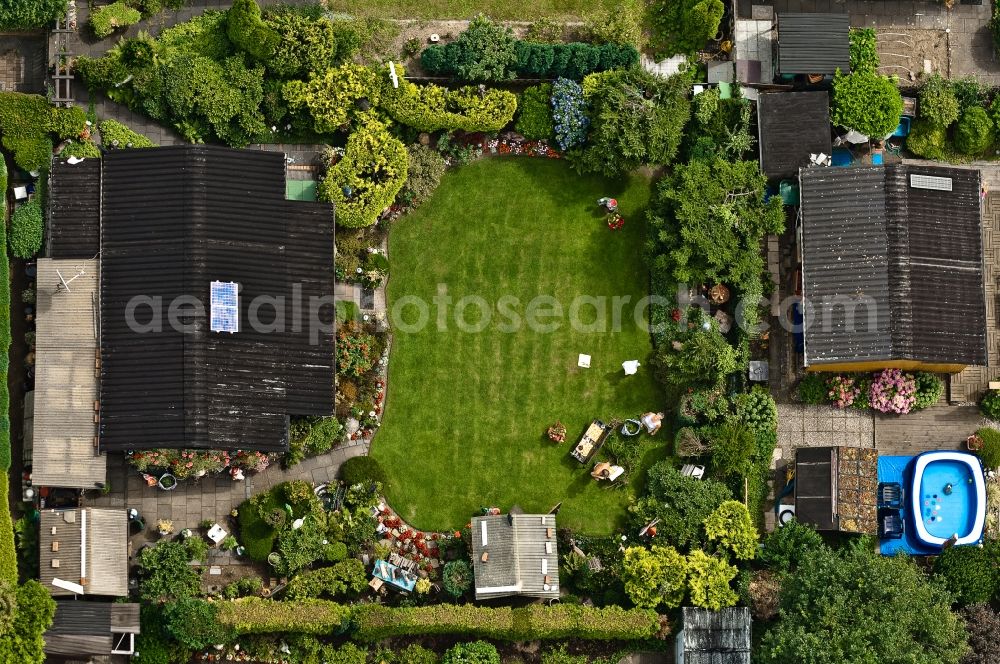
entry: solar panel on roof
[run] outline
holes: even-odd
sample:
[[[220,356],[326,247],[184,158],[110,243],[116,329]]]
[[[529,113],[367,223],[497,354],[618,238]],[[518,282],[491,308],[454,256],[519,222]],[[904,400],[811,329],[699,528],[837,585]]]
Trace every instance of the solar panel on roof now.
[[[234,333],[239,331],[238,284],[234,282],[227,282],[213,281],[210,285],[210,300],[211,304],[210,319],[210,329],[214,332],[223,332]]]
[[[914,174],[910,174],[910,187],[917,188],[944,191],[952,191],[952,179],[949,177],[944,177]]]

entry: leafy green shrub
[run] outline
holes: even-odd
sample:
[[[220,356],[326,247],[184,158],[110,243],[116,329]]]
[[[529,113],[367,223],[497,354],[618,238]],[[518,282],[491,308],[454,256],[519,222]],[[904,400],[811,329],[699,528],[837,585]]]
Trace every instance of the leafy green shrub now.
[[[157,145],[145,136],[134,131],[122,123],[112,119],[102,121],[99,126],[101,136],[102,144],[105,148],[137,148],[154,147]]]
[[[228,599],[235,599],[241,597],[256,595],[260,594],[263,588],[263,583],[260,577],[256,576],[245,576],[225,586],[223,592],[223,596]]]
[[[56,116],[62,115],[62,109],[53,109],[43,96],[11,92],[0,92],[0,135],[3,147],[12,152],[16,164],[24,170],[31,171],[47,168],[51,160],[52,146],[50,135],[54,130]],[[73,113],[67,116],[72,118],[79,117]]]
[[[846,75],[838,71],[834,76],[831,121],[836,125],[856,130],[869,137],[880,138],[887,136],[898,126],[903,107],[901,95],[891,79],[866,71],[857,72]]]
[[[944,382],[937,374],[926,372],[915,372],[914,375],[916,386],[915,403],[912,410],[924,409],[937,403],[944,393]]]
[[[995,542],[990,542],[983,546],[957,546],[946,549],[934,561],[934,573],[943,579],[947,588],[953,593],[956,603],[962,606],[992,601],[1000,587],[1000,549]]]
[[[876,31],[872,28],[850,28],[850,68],[852,72],[864,71],[875,73],[880,63],[877,45]]]
[[[53,108],[50,110],[51,116],[50,130],[60,138],[76,138],[84,130],[87,120],[85,111],[79,107],[74,106],[67,108]]]
[[[704,47],[717,33],[725,10],[723,3],[719,0],[656,0],[649,5],[648,15],[651,23],[652,31],[650,42],[658,59],[681,53],[692,54]]]
[[[681,340],[679,349],[663,343],[657,347],[653,358],[655,375],[663,383],[680,387],[691,386],[712,390],[719,387],[728,375],[737,369],[736,352],[719,330],[717,324],[706,316],[704,320],[711,325],[707,331],[698,325]]]
[[[994,123],[983,107],[976,106],[968,109],[963,112],[957,123],[954,135],[955,148],[961,153],[972,156],[982,155],[992,146],[994,138]]]
[[[633,546],[626,549],[623,558],[621,573],[621,578],[629,598],[637,607],[654,609],[661,605],[668,609],[675,609],[684,601],[687,570],[685,558],[673,548],[654,545],[649,549],[639,546]]]
[[[195,650],[207,648],[216,644],[228,642],[232,637],[232,633],[217,621],[218,604],[192,598],[182,598],[165,606],[163,614],[166,621],[168,632],[179,642],[186,647]]]
[[[0,488],[0,495],[8,495],[7,475],[6,471],[11,465],[10,425],[9,420],[9,395],[6,381],[7,369],[7,354],[11,342],[10,313],[11,308],[9,259],[5,250],[0,255],[0,357],[3,361],[0,365],[0,474],[3,478]],[[8,570],[8,551],[13,564],[15,582],[17,571],[14,551],[13,532],[9,537],[5,534],[10,530],[10,514],[6,504],[0,510],[0,582],[4,579]],[[5,160],[0,156],[0,196],[0,219],[6,218],[7,173]],[[0,246],[6,246],[6,224],[0,224]]]
[[[730,500],[722,503],[705,521],[706,536],[710,542],[718,542],[719,546],[739,560],[751,560],[756,556],[758,545],[758,534],[747,508],[742,502]]]
[[[987,390],[981,400],[979,406],[981,413],[986,417],[992,420],[1000,421],[1000,390]]]
[[[11,253],[18,258],[27,259],[36,255],[41,248],[44,222],[40,201],[37,197],[17,208],[12,215],[9,242]]]
[[[526,42],[552,44],[562,42],[565,29],[565,25],[547,17],[543,17],[535,21],[529,26],[525,35]]]
[[[947,128],[959,118],[960,108],[951,83],[935,72],[924,84],[919,92],[920,117],[939,127]]]
[[[700,389],[698,390],[691,390],[683,394],[679,401],[678,410],[678,418],[680,422],[693,425],[718,422],[727,416],[729,412],[729,402],[721,389]]]
[[[551,139],[554,129],[552,118],[552,84],[542,84],[527,88],[521,97],[518,117],[515,126],[517,132],[530,139]]]
[[[925,119],[917,119],[912,124],[910,133],[906,140],[906,146],[908,150],[917,156],[933,160],[944,160],[946,156],[947,130]]]
[[[457,644],[445,652],[441,659],[442,664],[500,664],[500,657],[496,647],[487,642],[481,641]]]
[[[596,44],[613,44],[630,45],[636,48],[641,48],[645,40],[643,32],[644,12],[645,6],[638,0],[622,0],[608,9],[600,8],[585,14],[583,32],[586,41]]]
[[[346,460],[340,467],[340,477],[348,487],[358,484],[368,484],[375,482],[385,485],[386,479],[385,472],[375,457],[367,456],[358,456]]]
[[[45,587],[35,580],[29,580],[15,589],[16,608],[10,630],[0,642],[0,660],[13,663],[43,662],[45,658],[43,634],[51,626],[56,608],[56,604]]]
[[[466,30],[462,32],[455,41],[445,46],[434,45],[425,49],[421,56],[421,67],[431,75],[454,75],[460,79],[470,81],[501,81],[513,78],[517,58],[516,49],[516,42],[511,29],[493,22],[482,14],[473,19]]]
[[[969,638],[970,651],[961,660],[962,664],[995,664],[996,643],[1000,637],[1000,614],[988,604],[978,604],[966,607],[961,612]]]
[[[4,0],[0,5],[0,31],[27,30],[52,26],[55,20],[65,15],[68,0]]]
[[[707,452],[708,448],[698,431],[691,427],[680,427],[675,435],[675,454],[679,457],[696,457],[701,456]]]
[[[407,147],[409,165],[406,184],[400,196],[403,201],[412,208],[416,208],[430,198],[432,194],[439,184],[446,170],[446,164],[443,157],[436,151],[424,145],[415,144]]]
[[[443,569],[442,576],[443,586],[446,591],[454,597],[461,597],[471,588],[473,581],[473,570],[469,563],[464,560],[454,560],[446,564]]]
[[[817,405],[827,402],[827,396],[826,375],[819,373],[806,373],[800,382],[798,388],[798,394],[799,398],[804,404]]]
[[[777,408],[774,400],[767,388],[756,384],[750,392],[738,395],[733,401],[736,419],[750,428],[752,432],[775,430],[778,422]]]
[[[59,156],[65,158],[71,157],[84,158],[101,158],[101,151],[93,141],[86,140],[84,141],[71,141],[59,152]]]
[[[984,427],[977,430],[976,433],[983,441],[982,449],[977,452],[985,468],[991,470],[1000,468],[1000,430],[990,427]]]
[[[718,610],[735,605],[738,600],[738,596],[731,586],[732,580],[736,577],[738,570],[724,560],[716,557],[710,556],[701,550],[694,550],[687,557],[689,599],[693,606],[714,610]]]
[[[632,524],[637,530],[656,518],[661,519],[657,525],[657,539],[683,550],[704,543],[704,522],[720,504],[733,498],[730,490],[720,482],[710,479],[700,481],[683,475],[667,461],[654,464],[647,472],[646,495],[636,501],[629,509]]]
[[[981,106],[985,107],[992,95],[992,87],[979,81],[975,75],[971,75],[950,82],[951,87],[958,102],[960,109],[963,113],[968,109],[974,107]]]
[[[370,98],[375,95],[377,104],[377,91],[380,84],[378,75],[371,68],[351,63],[334,68],[330,68],[310,78],[308,82],[295,80],[287,82],[283,89],[283,95],[291,111],[307,110],[313,121],[313,128],[316,133],[323,134],[336,132],[346,126],[359,112],[355,103],[363,97]]]
[[[116,29],[130,26],[140,21],[142,17],[139,11],[127,5],[124,0],[117,0],[116,2],[91,10],[89,21],[90,28],[95,36],[100,39],[110,36]]]
[[[418,86],[404,79],[402,69],[397,64],[396,69],[399,79],[399,88],[394,88],[386,82],[377,105],[396,121],[419,131],[431,132],[443,129],[473,132],[497,132],[513,119],[517,106],[517,97],[513,93],[498,89],[490,89],[482,93],[476,87],[465,87],[454,90],[431,84]]]
[[[155,545],[141,550],[138,557],[139,596],[145,601],[157,601],[163,599],[177,599],[196,596],[200,590],[200,575],[196,568],[189,565],[192,558],[189,548],[179,541],[162,541]]]
[[[268,13],[265,24],[276,33],[278,38],[273,52],[265,63],[266,68],[280,78],[306,77],[312,73],[321,73],[338,64],[338,46],[337,31],[332,22],[324,17],[312,18],[288,9]]]
[[[313,598],[324,596],[335,598],[344,595],[351,595],[359,593],[365,589],[368,581],[365,569],[361,561],[353,558],[338,562],[331,567],[322,568],[302,573],[292,579],[289,583],[286,593],[288,599],[295,600]]]
[[[596,172],[612,177],[621,175],[645,164],[670,165],[679,152],[684,127],[690,116],[690,103],[687,96],[691,78],[686,74],[673,75],[667,80],[639,68],[628,70],[617,70],[602,75],[598,80],[593,93],[587,96],[590,107],[590,129],[586,148],[573,159],[574,166],[589,172]],[[560,119],[556,114],[557,133]]]
[[[262,20],[260,9],[255,0],[235,0],[226,15],[227,35],[232,43],[258,61],[267,62],[273,55],[280,41],[280,37],[276,31]]]
[[[812,552],[825,546],[821,537],[814,529],[795,520],[788,523],[772,531],[765,540],[759,556],[760,560],[773,569],[783,572],[789,572],[798,560]]]
[[[323,646],[321,650],[321,661],[325,664],[365,664],[367,657],[367,649],[360,648],[356,645],[352,643],[346,643],[338,648],[327,645]]]
[[[390,206],[405,183],[408,166],[408,158],[405,146],[389,134],[384,125],[373,117],[368,117],[348,138],[344,157],[328,171],[318,188],[318,199],[335,204],[336,224],[349,228],[358,228],[373,225],[384,210]]]
[[[728,421],[709,429],[707,436],[712,454],[712,467],[721,477],[744,476],[749,472],[753,457],[756,450],[756,440],[752,430],[739,421]]]

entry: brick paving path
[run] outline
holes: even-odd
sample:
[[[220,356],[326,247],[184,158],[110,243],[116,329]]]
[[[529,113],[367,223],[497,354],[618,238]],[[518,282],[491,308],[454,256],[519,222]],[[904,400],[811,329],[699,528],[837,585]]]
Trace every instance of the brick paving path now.
[[[108,476],[111,486],[109,494],[85,498],[84,504],[91,506],[138,509],[146,524],[146,530],[132,536],[132,551],[137,551],[140,545],[160,539],[155,531],[157,519],[168,519],[173,521],[175,533],[187,528],[197,531],[200,521],[211,520],[230,530],[229,521],[230,512],[251,495],[265,491],[282,482],[293,480],[303,480],[316,484],[326,483],[335,479],[341,464],[349,458],[366,454],[369,445],[361,440],[340,447],[328,453],[307,459],[289,469],[283,469],[278,461],[259,474],[249,475],[245,481],[233,481],[228,475],[181,481],[175,490],[167,491],[148,486],[139,472],[127,464],[123,455],[108,456]]]

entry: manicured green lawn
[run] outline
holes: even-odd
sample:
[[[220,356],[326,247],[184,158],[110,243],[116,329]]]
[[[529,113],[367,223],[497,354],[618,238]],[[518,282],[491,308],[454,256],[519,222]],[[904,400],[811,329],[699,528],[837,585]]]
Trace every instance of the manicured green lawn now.
[[[368,15],[386,18],[455,19],[470,19],[481,12],[496,20],[517,20],[528,21],[544,17],[561,19],[580,18],[592,11],[603,8],[612,10],[616,4],[613,0],[534,0],[530,2],[518,2],[514,0],[372,0],[364,5],[364,9],[359,9],[358,3],[348,0],[332,0],[328,5],[332,11],[356,14],[360,11]]]
[[[563,162],[521,158],[483,160],[446,175],[431,201],[396,223],[390,233],[389,307],[405,304],[394,327],[385,418],[370,453],[382,463],[390,479],[386,494],[394,508],[417,528],[447,530],[462,527],[481,506],[520,507],[527,511],[546,511],[561,501],[560,523],[591,534],[609,534],[620,521],[632,491],[642,478],[635,472],[631,487],[610,490],[589,477],[589,471],[568,456],[571,448],[592,418],[634,417],[645,411],[664,409],[666,398],[651,375],[649,333],[634,322],[633,306],[624,306],[619,332],[612,331],[612,296],[629,297],[632,304],[648,295],[648,275],[642,257],[645,224],[642,211],[649,197],[649,182],[638,176],[619,182],[577,175]],[[522,324],[514,332],[499,329],[510,318],[496,313],[501,296],[517,297],[521,305],[512,307],[524,321],[528,302],[540,294],[554,296],[566,314],[554,332],[535,331]],[[608,331],[575,330],[567,314],[574,298],[581,295],[607,298]],[[461,331],[455,322],[455,303],[467,296],[481,296],[492,308],[492,319],[482,332]],[[606,194],[618,198],[627,225],[618,232],[609,231],[595,201]],[[435,296],[443,284],[452,300],[443,330],[438,330]],[[543,433],[557,419],[568,425],[568,440],[562,444],[550,443]],[[646,463],[666,453],[664,434],[647,445]],[[415,331],[418,314],[412,296],[429,303],[428,324]],[[643,364],[635,376],[625,377],[620,363],[635,358]],[[585,326],[598,320],[593,306],[584,306],[578,317]],[[480,319],[479,309],[472,305],[464,311],[467,330]],[[579,352],[593,356],[589,370],[576,367]]]

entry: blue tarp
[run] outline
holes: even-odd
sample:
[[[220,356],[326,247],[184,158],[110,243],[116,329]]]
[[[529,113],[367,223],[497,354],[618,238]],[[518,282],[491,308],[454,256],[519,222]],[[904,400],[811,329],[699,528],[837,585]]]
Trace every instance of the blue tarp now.
[[[883,555],[894,555],[901,552],[910,555],[938,555],[941,550],[931,549],[924,546],[912,536],[913,520],[908,508],[909,504],[910,478],[909,467],[915,456],[878,456],[878,481],[882,483],[897,482],[904,488],[904,507],[901,511],[905,525],[904,537],[897,539],[880,540],[880,550]]]

